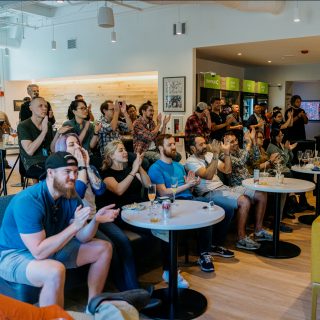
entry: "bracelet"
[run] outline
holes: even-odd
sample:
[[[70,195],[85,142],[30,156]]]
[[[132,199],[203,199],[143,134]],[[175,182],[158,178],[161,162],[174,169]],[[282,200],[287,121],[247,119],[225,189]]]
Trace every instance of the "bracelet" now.
[[[134,178],[136,177],[132,174],[130,172],[129,175],[133,177]]]
[[[78,169],[78,171],[87,170],[87,167],[83,166],[79,166]]]

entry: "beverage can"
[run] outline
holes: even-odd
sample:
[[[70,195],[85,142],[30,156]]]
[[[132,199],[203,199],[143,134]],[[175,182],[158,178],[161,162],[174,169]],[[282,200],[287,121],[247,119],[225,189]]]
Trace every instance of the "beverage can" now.
[[[260,170],[258,169],[254,169],[254,174],[253,178],[254,180],[254,184],[258,184],[259,182]]]
[[[162,212],[164,219],[172,218],[171,217],[171,201],[169,200],[164,200],[162,203]]]

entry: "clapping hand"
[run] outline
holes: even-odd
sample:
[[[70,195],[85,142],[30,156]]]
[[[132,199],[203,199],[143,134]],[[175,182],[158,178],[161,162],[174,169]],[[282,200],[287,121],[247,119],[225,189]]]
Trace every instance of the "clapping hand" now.
[[[252,142],[255,142],[256,140],[256,129],[253,127],[250,132],[249,135]]]
[[[77,231],[78,231],[83,228],[87,221],[89,217],[91,209],[90,207],[86,207],[82,208],[82,205],[79,205],[76,209],[74,216],[74,218],[72,221],[72,223]]]
[[[211,152],[215,154],[219,154],[220,152],[220,145],[219,141],[215,140],[213,140],[210,147],[211,147]]]
[[[166,126],[169,122],[171,118],[171,113],[169,116],[165,115],[163,122],[163,126]]]
[[[136,159],[134,161],[132,165],[132,170],[134,173],[134,174],[138,172],[140,167],[141,166],[144,154],[137,153],[136,155]]]
[[[48,130],[48,116],[45,116],[42,121],[41,124],[41,131],[43,132],[47,132]]]
[[[122,105],[120,105],[120,109],[122,114],[125,114],[127,111],[126,107],[127,108],[126,102],[123,100],[122,103]]]
[[[120,209],[111,209],[115,207],[115,204],[111,204],[111,205],[106,206],[98,210],[96,214],[95,213],[95,218],[96,222],[101,223],[112,222],[116,219],[119,214]]]
[[[196,177],[194,172],[190,170],[188,173],[187,177],[184,177],[185,181],[185,183],[189,185],[189,187],[192,187],[199,184],[200,182],[200,177]]]
[[[102,123],[98,121],[96,121],[94,125],[94,133],[97,134],[98,134],[101,129],[102,125]]]
[[[226,140],[225,143],[221,142],[220,149],[222,150],[224,154],[228,154],[230,153],[230,149],[231,145],[229,140]]]
[[[72,130],[73,128],[72,126],[66,125],[67,126],[63,126],[59,128],[57,132],[59,133],[57,134],[63,134],[67,133],[67,132]]]
[[[160,112],[157,117],[157,124],[160,125],[162,124],[162,115]]]

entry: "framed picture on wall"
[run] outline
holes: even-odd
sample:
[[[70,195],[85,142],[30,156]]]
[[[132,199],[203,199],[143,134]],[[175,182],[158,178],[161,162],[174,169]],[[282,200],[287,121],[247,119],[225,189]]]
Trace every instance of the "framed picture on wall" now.
[[[180,77],[163,77],[163,104],[164,102],[163,111],[166,112],[185,112],[185,97],[186,79],[185,75]]]
[[[21,109],[21,105],[25,102],[22,100],[13,100],[14,111],[20,111]]]

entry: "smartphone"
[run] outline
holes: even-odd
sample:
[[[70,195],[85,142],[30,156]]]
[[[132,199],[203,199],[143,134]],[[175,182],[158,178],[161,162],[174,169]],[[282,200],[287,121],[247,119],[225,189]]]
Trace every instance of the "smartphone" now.
[[[245,133],[249,131],[247,127],[243,127],[243,133]]]
[[[122,101],[120,101],[118,102],[119,106],[122,106]]]

